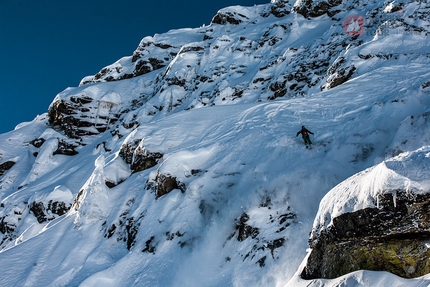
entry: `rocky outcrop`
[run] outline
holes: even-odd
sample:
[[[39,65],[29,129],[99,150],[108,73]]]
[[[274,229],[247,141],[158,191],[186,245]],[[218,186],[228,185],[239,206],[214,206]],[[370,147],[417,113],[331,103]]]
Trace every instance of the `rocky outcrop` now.
[[[238,221],[238,222],[236,226],[237,234],[238,232],[237,239],[238,241],[242,241],[251,236],[251,238],[255,238],[259,233],[259,229],[250,225],[246,224],[249,220],[249,215],[245,213],[244,212]]]
[[[8,203],[0,205],[0,209],[2,213],[0,220],[0,245],[3,249],[5,243],[16,239],[19,235],[16,231],[19,230],[19,224],[28,215],[32,215],[36,218],[38,223],[44,223],[55,219],[67,213],[71,209],[71,204],[63,201],[55,200],[47,200],[43,201],[34,201],[28,204],[25,202],[16,203],[12,204]]]
[[[52,127],[63,131],[66,136],[73,139],[79,139],[85,136],[95,135],[105,131],[119,119],[120,113],[117,111],[122,107],[118,104],[121,100],[119,96],[113,92],[112,94],[108,94],[101,98],[96,100],[84,94],[82,95],[75,95],[55,100],[48,109],[49,122]]]
[[[38,222],[41,223],[52,220],[59,216],[61,216],[65,214],[70,210],[71,206],[71,204],[67,204],[64,202],[62,202],[50,200],[47,204],[46,207],[43,202],[32,202],[29,206],[30,211],[32,212],[37,219]]]
[[[108,238],[115,237],[117,241],[124,241],[127,245],[127,249],[130,250],[132,246],[134,246],[137,233],[138,233],[141,221],[143,214],[136,218],[130,215],[130,209],[135,202],[134,198],[127,200],[125,205],[125,209],[122,213],[119,218],[118,218],[108,226],[107,221],[103,222],[104,232],[104,237]]]
[[[87,128],[93,126],[94,124],[86,119],[77,116],[78,113],[87,111],[86,105],[92,101],[92,99],[84,98],[78,98],[79,100],[75,103],[62,100],[55,101],[50,107],[48,111],[49,123],[54,127],[56,127],[63,131],[68,137],[73,138],[78,138],[81,136],[94,134],[82,128]]]
[[[224,25],[228,23],[230,24],[237,25],[241,23],[248,18],[244,15],[237,13],[229,11],[224,11],[220,10],[214,17],[213,16],[212,23],[217,24]]]
[[[53,153],[53,155],[59,154],[71,156],[78,154],[78,153],[75,149],[77,146],[67,142],[64,140],[59,140],[57,150],[56,149]]]
[[[163,157],[162,153],[157,152],[153,152],[149,151],[143,147],[143,143],[141,139],[137,139],[133,141],[123,144],[119,152],[119,156],[128,164],[130,165],[130,169],[134,172],[139,172],[154,166],[159,162],[157,161]]]
[[[277,258],[277,249],[278,249],[286,245],[287,239],[284,235],[287,228],[296,222],[297,215],[288,207],[282,209],[282,213],[278,211],[272,210],[273,204],[270,197],[262,197],[263,202],[257,207],[258,211],[263,213],[267,216],[268,220],[267,224],[271,225],[271,232],[268,233],[264,228],[259,228],[258,223],[255,221],[256,217],[249,212],[242,213],[240,217],[236,219],[234,231],[228,238],[228,240],[234,240],[248,247],[241,250],[240,254],[244,261],[249,260],[261,267],[265,267],[268,260]],[[212,209],[206,202],[202,201],[200,205],[200,209],[203,214],[206,213]]]
[[[401,190],[394,190],[379,196],[374,208],[367,208],[353,212],[343,214],[333,219],[333,224],[319,233],[316,238],[312,238],[310,245],[312,249],[306,265],[301,274],[303,279],[324,278],[335,278],[357,270],[387,271],[405,278],[415,278],[430,273],[430,267],[428,260],[430,253],[430,194],[415,194]]]
[[[350,79],[353,75],[356,70],[355,66],[351,65],[345,65],[346,61],[344,57],[341,57],[338,59],[329,67],[328,72],[329,78],[328,76],[327,82],[324,88],[324,89],[328,90],[344,83]]]
[[[271,14],[278,18],[281,18],[289,14],[290,14],[292,5],[290,5],[289,1],[276,1],[276,3],[275,1],[271,7],[270,11],[270,15]],[[266,15],[262,15],[263,17]]]
[[[1,164],[0,165],[0,176],[1,176],[7,171],[14,166],[15,162],[13,161],[7,161]]]
[[[71,115],[75,113],[74,109],[79,107],[77,106],[73,106],[70,104],[60,100],[53,103],[48,111],[49,121],[51,125],[56,126],[65,131],[66,134],[70,137],[75,137],[77,136],[75,132],[73,127],[84,125],[88,123],[83,124],[77,122]]]
[[[46,140],[43,138],[38,138],[33,140],[29,143],[32,145],[37,148],[40,148]]]
[[[422,91],[426,93],[429,93],[430,95],[430,81],[427,81],[421,85]]]
[[[119,62],[117,62],[100,70],[94,77],[81,82],[81,86],[93,82],[107,82],[123,80],[143,75],[156,70],[166,67],[173,59],[179,51],[179,47],[174,47],[168,44],[158,43],[153,41],[152,37],[146,37],[140,44],[133,54],[129,66],[124,66]]]
[[[157,199],[166,194],[170,193],[172,190],[177,189],[182,190],[180,191],[184,193],[186,189],[185,184],[184,184],[176,179],[178,178],[172,176],[169,174],[162,174],[158,173],[155,182],[156,182],[154,187],[156,196]]]
[[[294,7],[294,11],[302,15],[306,18],[317,17],[327,13],[331,15],[332,15],[336,12],[330,10],[334,7],[341,4],[343,2],[340,0],[330,0],[326,1],[316,0],[300,0],[296,2]]]

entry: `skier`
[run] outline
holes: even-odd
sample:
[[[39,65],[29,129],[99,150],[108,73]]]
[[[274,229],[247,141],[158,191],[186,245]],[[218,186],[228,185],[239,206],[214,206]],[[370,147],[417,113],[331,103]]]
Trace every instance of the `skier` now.
[[[309,137],[309,134],[313,134],[314,133],[305,128],[305,126],[302,126],[302,128],[298,133],[297,131],[296,137],[300,134],[302,134],[302,137],[307,148],[312,144],[312,143]]]

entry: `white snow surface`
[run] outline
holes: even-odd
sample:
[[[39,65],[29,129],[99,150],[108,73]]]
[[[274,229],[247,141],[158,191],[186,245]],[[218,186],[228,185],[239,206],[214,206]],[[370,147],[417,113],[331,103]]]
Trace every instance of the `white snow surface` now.
[[[102,117],[109,117],[114,113],[122,113],[120,120],[103,133],[76,140],[78,154],[73,156],[53,154],[60,140],[74,141],[49,125],[47,113],[37,117],[32,122],[21,124],[13,131],[0,135],[0,164],[14,160],[15,165],[0,176],[1,225],[13,228],[9,235],[0,230],[4,236],[0,246],[0,286],[328,286],[429,286],[429,275],[414,279],[404,279],[385,272],[359,271],[331,280],[302,280],[299,276],[307,255],[309,232],[328,227],[334,216],[374,205],[378,195],[399,188],[421,193],[429,192],[430,128],[430,45],[427,20],[407,18],[421,7],[415,1],[404,2],[404,18],[428,30],[410,35],[399,26],[395,32],[379,33],[379,25],[359,39],[362,44],[348,46],[333,63],[354,64],[356,71],[348,81],[330,90],[321,88],[330,75],[315,75],[316,84],[305,89],[306,93],[266,100],[273,93],[260,79],[280,79],[294,62],[306,64],[307,47],[342,37],[341,21],[352,11],[343,11],[333,19],[325,15],[314,19],[306,19],[293,12],[283,17],[263,16],[279,1],[252,7],[235,6],[223,9],[249,22],[176,30],[144,38],[139,47],[149,47],[152,42],[168,44],[177,54],[166,67],[134,78],[110,82],[86,76],[79,87],[68,88],[57,95],[53,102],[74,97],[93,98],[88,107],[96,126]],[[119,155],[121,145],[136,141],[148,151],[163,153],[163,158],[152,168],[134,173]],[[30,208],[33,202],[61,201],[73,206],[68,213],[39,223]],[[171,175],[186,186],[185,192],[176,189],[157,199],[151,187],[158,173]],[[164,76],[191,83],[197,75],[207,75],[210,80],[185,88],[179,85],[165,85],[150,97]],[[249,216],[248,225],[258,229],[258,233],[239,241],[236,228],[244,212]],[[132,57],[125,57],[110,66],[114,77],[133,71]],[[357,5],[354,12],[390,11],[382,1],[369,1],[368,5]],[[307,149],[296,134],[302,125],[314,132],[312,149]],[[258,43],[264,34],[271,34],[276,44]],[[213,39],[209,48],[202,38],[209,30]],[[46,140],[39,149],[30,142],[41,138]],[[144,104],[135,106],[133,100],[144,98]],[[204,52],[184,52],[201,46]],[[137,121],[131,129],[121,124]],[[233,96],[238,89],[244,92],[240,97]],[[323,61],[327,51],[317,55]],[[109,189],[106,180],[117,185]],[[131,232],[135,239],[127,246]],[[143,56],[151,50],[139,49]],[[220,74],[211,78],[211,73],[219,70]],[[208,91],[218,91],[215,98]]]

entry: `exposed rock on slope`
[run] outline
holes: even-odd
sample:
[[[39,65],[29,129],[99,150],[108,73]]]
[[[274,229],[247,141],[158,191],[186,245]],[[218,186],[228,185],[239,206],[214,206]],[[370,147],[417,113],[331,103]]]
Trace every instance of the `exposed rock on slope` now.
[[[309,242],[312,249],[301,275],[303,279],[324,278],[335,278],[357,270],[387,271],[406,278],[414,278],[430,273],[430,267],[428,260],[430,253],[430,187],[428,179],[420,180],[420,175],[430,172],[430,149],[423,149],[408,155],[402,155],[379,166],[355,176],[337,187],[323,199],[311,238]]]
[[[0,165],[0,176],[2,175],[8,170],[14,166],[15,162],[13,161],[7,161],[1,164]]]
[[[59,216],[66,214],[70,209],[71,208],[71,204],[66,205],[66,203],[62,202],[54,201],[50,200],[47,205],[47,206],[42,202],[33,202],[29,205],[29,209],[34,215],[39,223],[42,223],[46,221],[50,221],[54,219]]]
[[[301,275],[304,279],[323,278],[335,278],[357,270],[364,270],[387,271],[402,277],[409,278],[420,277],[430,272],[428,261],[430,254],[430,248],[429,244],[430,238],[430,194],[412,194],[405,191],[395,190],[379,197],[379,208],[366,208],[355,212],[343,214],[333,219],[333,225],[326,230],[322,231],[316,240],[310,242],[312,251],[308,259],[307,264]]]
[[[318,0],[297,0],[294,6],[294,11],[302,15],[307,18],[310,17],[317,17],[327,13],[332,16],[340,11],[331,8],[342,4],[342,0],[330,0],[326,1]]]
[[[126,163],[130,165],[130,169],[134,172],[138,172],[150,168],[154,166],[158,163],[158,160],[162,158],[162,154],[158,152],[151,152],[145,149],[143,145],[143,140],[139,139],[135,139],[130,143],[124,143],[119,151],[119,155]]]

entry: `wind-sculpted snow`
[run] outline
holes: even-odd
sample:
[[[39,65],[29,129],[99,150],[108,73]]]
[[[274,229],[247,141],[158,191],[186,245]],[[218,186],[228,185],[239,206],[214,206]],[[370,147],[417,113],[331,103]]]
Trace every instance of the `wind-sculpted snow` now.
[[[343,282],[358,285],[365,281],[421,284],[428,279],[404,281],[387,273],[359,272],[339,279],[307,281],[299,278],[300,264],[306,255],[307,242],[321,199],[335,186],[347,186],[357,193],[356,197],[344,194],[334,197],[326,211],[317,216],[318,227],[328,226],[331,216],[366,206],[368,194],[376,194],[380,189],[366,189],[367,194],[344,179],[369,175],[369,183],[377,181],[372,171],[396,170],[402,176],[386,178],[385,184],[406,184],[401,179],[410,178],[411,187],[425,189],[427,172],[410,172],[423,170],[429,143],[430,78],[427,4],[411,1],[402,3],[402,12],[379,1],[358,2],[351,11],[352,2],[317,4],[320,17],[307,13],[305,18],[296,7],[306,2],[277,1],[263,6],[223,8],[214,18],[211,25],[193,29],[182,29],[144,38],[134,53],[103,69],[97,75],[84,78],[79,87],[69,88],[58,94],[47,113],[0,136],[0,179],[1,285],[9,286],[284,286],[291,278],[290,285],[334,286]],[[366,34],[353,38],[341,28],[344,18],[359,13],[366,17]],[[314,133],[312,149],[307,150],[296,134],[303,124]],[[360,205],[347,204],[352,198],[363,199]],[[405,173],[392,164],[407,165]]]

